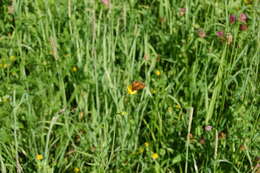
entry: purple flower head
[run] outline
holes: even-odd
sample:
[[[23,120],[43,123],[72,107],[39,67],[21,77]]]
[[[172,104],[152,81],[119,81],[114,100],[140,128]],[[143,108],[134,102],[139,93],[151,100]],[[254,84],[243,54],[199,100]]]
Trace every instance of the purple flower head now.
[[[223,31],[219,31],[215,33],[217,34],[216,35],[221,38],[224,36],[224,32]]]
[[[212,126],[208,125],[207,126],[206,125],[204,129],[207,131],[211,131],[212,130]]]
[[[102,3],[107,6],[109,5],[109,0],[101,0]]]
[[[242,13],[241,13],[239,17],[239,21],[245,23],[246,23],[247,19],[247,18],[246,14]]]
[[[236,20],[236,16],[234,15],[230,15],[229,18],[230,24],[234,24]]]

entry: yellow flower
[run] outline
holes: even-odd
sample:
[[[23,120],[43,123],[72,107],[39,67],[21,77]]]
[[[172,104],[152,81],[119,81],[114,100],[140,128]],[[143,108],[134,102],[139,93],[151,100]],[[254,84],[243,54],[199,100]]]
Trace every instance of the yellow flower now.
[[[41,154],[37,154],[36,156],[36,160],[40,160],[39,161],[43,159],[43,155]]]
[[[176,106],[177,109],[181,109],[181,107],[178,103]]]
[[[78,70],[76,66],[75,66],[73,67],[72,67],[71,71],[74,72],[76,72]]]
[[[159,76],[161,75],[161,72],[158,70],[156,70],[155,73],[158,77]]]
[[[79,173],[80,171],[80,169],[78,168],[74,168],[74,173]]]
[[[128,85],[127,89],[128,93],[128,94],[132,95],[137,93],[137,90],[133,90],[132,87],[132,85]]]
[[[153,160],[154,158],[154,160],[158,158],[160,156],[156,153],[153,153],[151,156]]]
[[[16,59],[16,57],[14,56],[10,56],[10,59],[13,63]]]
[[[123,111],[124,112],[119,113],[124,116],[128,114],[128,113]]]
[[[148,141],[147,143],[146,141],[144,144],[145,147],[148,147],[149,145]]]

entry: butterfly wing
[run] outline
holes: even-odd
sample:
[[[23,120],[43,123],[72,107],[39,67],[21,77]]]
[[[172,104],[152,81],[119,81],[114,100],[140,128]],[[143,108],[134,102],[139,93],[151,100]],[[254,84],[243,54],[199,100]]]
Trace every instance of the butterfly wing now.
[[[132,83],[132,90],[141,90],[145,88],[145,84],[144,83],[139,81],[136,81]]]

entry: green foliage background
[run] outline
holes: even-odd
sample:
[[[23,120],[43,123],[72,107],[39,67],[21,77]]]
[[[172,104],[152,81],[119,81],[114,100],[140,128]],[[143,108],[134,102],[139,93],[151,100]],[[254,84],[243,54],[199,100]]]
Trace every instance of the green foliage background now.
[[[0,3],[0,135],[0,156],[1,172],[73,172],[74,168],[80,168],[81,172],[242,172],[254,172],[259,161],[259,139],[260,90],[259,86],[260,36],[260,8],[258,0],[246,1],[229,0],[223,1],[207,1],[203,0],[187,1],[165,0],[111,0],[109,7],[96,0],[38,0],[34,1],[24,0],[2,1]],[[129,95],[126,88],[134,81],[142,81],[147,86],[135,95]],[[241,24],[238,20],[241,13],[246,13],[248,29],[244,31],[239,30]],[[225,37],[219,38],[215,35],[219,30],[232,35],[232,43],[228,44]],[[236,24],[230,24],[229,19],[230,14],[237,15]],[[206,37],[202,38],[197,34],[200,29],[206,33]],[[43,154],[43,160],[36,160],[36,154]],[[159,157],[155,160],[151,158],[152,153],[158,153]],[[211,131],[205,131],[204,127],[209,125],[213,127]],[[185,15],[180,14],[181,7],[186,9]],[[192,120],[189,132],[189,122],[192,115]],[[156,75],[156,70],[160,71],[161,75]],[[146,141],[150,146],[143,146]]]

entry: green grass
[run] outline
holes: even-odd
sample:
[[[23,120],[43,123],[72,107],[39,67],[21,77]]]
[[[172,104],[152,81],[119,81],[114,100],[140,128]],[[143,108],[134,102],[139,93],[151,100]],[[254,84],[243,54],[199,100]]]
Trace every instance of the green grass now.
[[[254,0],[249,4],[238,0],[212,1],[199,0],[189,1],[163,0],[111,0],[109,7],[96,0],[38,0],[34,1],[24,0],[1,0],[0,5],[0,164],[1,173],[17,172],[22,173],[54,173],[77,172],[77,168],[82,172],[167,172],[186,173],[190,172],[239,173],[257,172],[260,154],[259,149],[260,144],[259,129],[260,101],[259,72],[260,50],[260,1]],[[127,87],[134,81],[141,81],[147,86],[133,95],[128,94]],[[239,14],[244,13],[249,17],[246,23],[249,29],[242,31],[240,27]],[[233,25],[229,21],[230,14],[236,15],[237,19]],[[207,34],[203,39],[198,34],[199,29]],[[224,37],[219,37],[215,34],[219,31],[224,31]],[[232,42],[228,43],[227,34],[232,34]],[[180,14],[180,8],[186,8],[185,15]],[[213,126],[209,132],[205,130],[205,126]],[[157,159],[152,158],[153,153],[159,154]],[[43,159],[37,159],[36,155],[42,155]]]

